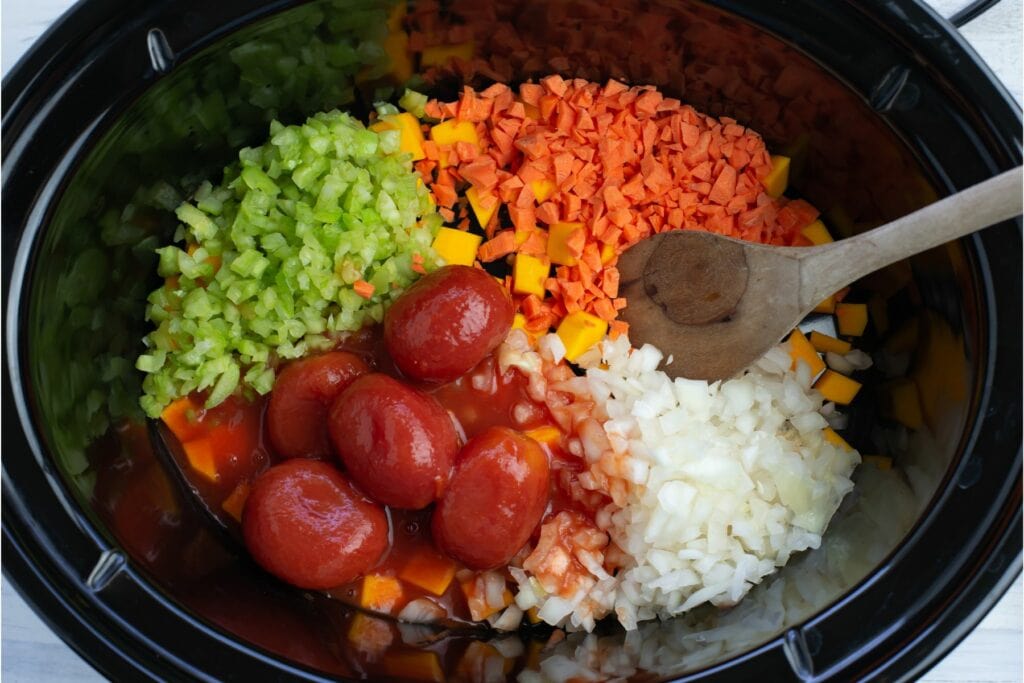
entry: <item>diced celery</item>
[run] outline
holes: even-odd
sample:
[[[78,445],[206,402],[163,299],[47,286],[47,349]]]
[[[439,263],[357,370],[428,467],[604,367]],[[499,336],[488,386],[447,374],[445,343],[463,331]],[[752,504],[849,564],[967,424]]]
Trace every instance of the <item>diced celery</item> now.
[[[149,294],[147,316],[157,326],[144,340],[149,351],[139,357],[135,366],[145,374],[141,407],[153,417],[174,398],[195,390],[209,390],[207,405],[216,405],[237,390],[248,396],[270,392],[275,373],[267,364],[272,354],[286,359],[330,347],[333,332],[356,330],[366,322],[382,320],[385,309],[418,275],[411,268],[412,253],[423,255],[428,271],[438,264],[429,244],[442,222],[406,156],[396,154],[400,140],[397,130],[374,133],[345,113],[334,111],[315,115],[298,127],[272,122],[268,143],[239,151],[239,164],[226,169],[221,185],[201,184],[189,203],[179,204],[176,243],[188,239],[191,254],[175,245],[156,249],[160,276],[177,279]],[[361,278],[376,286],[370,300],[355,294],[352,285]],[[132,218],[112,215],[103,229],[115,240],[120,238],[117,225]],[[401,106],[413,110],[422,105],[420,94],[407,92]],[[279,55],[275,67],[291,71],[296,63],[295,55]],[[232,58],[255,59],[243,50],[232,52]],[[390,115],[398,110],[388,104],[379,110]],[[345,60],[360,59],[359,53],[343,55]],[[93,319],[88,325],[103,326],[102,319]]]
[[[215,234],[217,230],[217,226],[207,215],[191,204],[183,203],[176,210],[176,214],[178,218],[192,229],[193,236],[199,241],[212,238]]]
[[[208,408],[217,406],[233,393],[239,382],[240,374],[239,366],[235,363],[231,363],[230,365],[220,376],[209,395],[205,406]]]
[[[427,95],[408,89],[406,89],[399,101],[399,105],[418,119],[422,119],[425,115],[424,108],[428,100]]]

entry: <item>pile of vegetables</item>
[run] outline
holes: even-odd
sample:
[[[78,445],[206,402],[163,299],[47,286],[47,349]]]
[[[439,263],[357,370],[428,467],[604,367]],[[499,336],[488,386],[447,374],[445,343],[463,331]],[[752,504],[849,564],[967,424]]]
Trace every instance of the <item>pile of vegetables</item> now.
[[[649,86],[629,86],[611,79],[605,85],[553,75],[512,89],[500,82],[478,92],[466,86],[456,102],[431,101],[423,108],[427,116],[441,120],[422,147],[423,158],[416,163],[446,219],[467,230],[470,210],[487,238],[475,255],[483,263],[506,259],[514,266],[508,283],[528,331],[539,335],[569,316],[616,335],[627,332],[627,324],[617,318],[627,303],[619,294],[618,254],[647,236],[668,230],[699,229],[766,244],[791,245],[806,243],[801,231],[818,217],[818,211],[807,202],[782,196],[788,166],[783,159],[770,156],[760,135],[729,118],[707,116]]]
[[[147,318],[157,326],[144,340],[147,350],[135,364],[145,375],[141,406],[153,418],[174,399],[196,391],[208,391],[207,407],[217,406],[240,386],[247,391],[265,395],[273,386],[275,362],[333,346],[334,335],[382,320],[387,305],[418,275],[437,266],[430,244],[441,223],[428,192],[411,166],[410,155],[401,151],[401,132],[393,129],[369,130],[350,115],[336,111],[316,114],[301,125],[271,124],[269,141],[260,147],[243,149],[218,186],[205,182],[176,212],[182,223],[174,239],[178,244],[159,249],[159,273],[166,283],[148,296]],[[381,114],[394,115],[394,108],[382,107]]]

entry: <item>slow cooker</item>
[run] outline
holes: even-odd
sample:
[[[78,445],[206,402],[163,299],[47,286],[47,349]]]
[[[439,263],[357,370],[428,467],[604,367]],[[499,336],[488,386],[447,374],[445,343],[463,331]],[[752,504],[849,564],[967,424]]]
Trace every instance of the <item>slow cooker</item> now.
[[[379,678],[425,680],[501,680],[532,672],[551,678],[844,680],[914,678],[936,662],[977,624],[1021,570],[1021,222],[1004,223],[876,273],[860,284],[880,316],[864,344],[877,358],[862,401],[851,413],[851,437],[862,451],[893,456],[893,476],[864,468],[819,549],[804,554],[732,609],[703,611],[627,633],[608,623],[591,634],[532,629],[499,637],[487,631],[445,632],[377,619],[320,596],[287,589],[262,574],[205,528],[153,458],[150,433],[137,408],[139,378],[133,367],[145,326],[145,297],[156,281],[154,248],[174,234],[173,204],[264,135],[271,118],[293,123],[318,110],[340,108],[360,113],[404,82],[432,94],[449,95],[464,83],[514,82],[551,73],[656,86],[711,114],[731,116],[763,134],[770,148],[792,156],[792,188],[817,206],[840,236],[858,233],[1021,163],[1021,112],[951,25],[918,1],[621,0],[451,0],[411,3],[402,22],[388,21],[394,3],[371,0],[167,2],[92,0],[75,5],[26,55],[3,83],[3,280],[5,288],[3,515],[3,574],[57,633],[98,670],[114,680]],[[470,37],[476,68],[426,68],[407,34],[426,30]],[[919,410],[912,419],[892,399],[893,384],[912,388]],[[157,543],[144,532],[162,514],[173,531]]]

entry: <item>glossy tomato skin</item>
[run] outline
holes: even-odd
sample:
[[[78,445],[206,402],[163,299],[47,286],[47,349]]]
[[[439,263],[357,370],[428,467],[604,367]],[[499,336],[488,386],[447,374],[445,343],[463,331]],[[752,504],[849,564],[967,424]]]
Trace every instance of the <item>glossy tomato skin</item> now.
[[[327,414],[332,403],[353,380],[371,370],[358,355],[342,351],[334,351],[290,362],[280,371],[271,394],[267,410],[267,433],[272,446],[279,455],[286,458],[302,457],[328,459],[333,455],[327,428]]]
[[[397,299],[385,315],[385,342],[389,353],[402,373],[413,379],[440,383],[452,381],[472,369],[506,337],[513,321],[513,307],[503,287],[484,271],[466,266],[445,266],[423,277]]]
[[[334,466],[318,461],[299,458],[271,467],[255,481],[244,508],[242,523],[244,540],[251,555],[264,569],[284,581],[301,588],[315,590],[331,588],[348,582],[365,573],[377,563],[388,546],[388,523],[384,510],[361,495]]]
[[[329,417],[329,429],[334,446],[352,480],[375,501],[397,508],[420,509],[435,501],[447,487],[458,446],[458,438],[450,416],[435,399],[383,374],[369,374],[358,379],[334,402]]]
[[[432,529],[434,540],[444,552],[475,571],[504,566],[525,545],[544,514],[549,500],[549,465],[546,455],[536,442],[508,428],[492,427],[469,441],[459,454],[454,475],[446,493],[435,509],[432,519]]]

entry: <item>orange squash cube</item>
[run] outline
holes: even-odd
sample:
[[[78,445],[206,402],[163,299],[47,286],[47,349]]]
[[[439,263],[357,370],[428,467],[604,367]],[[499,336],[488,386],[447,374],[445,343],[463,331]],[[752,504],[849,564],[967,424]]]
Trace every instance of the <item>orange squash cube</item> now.
[[[844,439],[830,427],[826,427],[823,431],[823,436],[825,440],[834,445],[849,451],[854,450],[845,439]]]
[[[814,386],[827,400],[842,405],[846,405],[850,403],[859,391],[862,385],[858,382],[832,370],[825,370]]]
[[[849,304],[843,303],[837,304],[835,313],[837,320],[837,325],[839,333],[843,335],[854,336],[859,336],[863,334],[866,328],[868,320],[867,304]]]
[[[789,346],[789,352],[793,362],[791,368],[796,369],[798,361],[803,361],[808,365],[811,371],[811,377],[817,376],[821,371],[825,369],[825,363],[811,344],[799,329],[794,329],[788,340]]]
[[[363,578],[360,596],[360,606],[369,610],[385,613],[390,613],[402,599],[403,595],[401,584],[396,578],[388,576],[370,574]]]
[[[408,561],[399,574],[399,578],[438,596],[443,595],[453,580],[456,570],[456,566],[454,562],[438,553],[431,548],[426,548]]]
[[[232,492],[223,502],[221,506],[223,510],[232,516],[236,521],[241,522],[244,506],[250,492],[250,486],[248,481],[241,481]]]
[[[209,481],[216,482],[220,479],[216,466],[215,449],[210,438],[200,438],[184,443],[183,448],[191,467]]]
[[[810,344],[819,352],[824,353],[831,352],[844,355],[852,350],[852,344],[848,342],[821,333],[817,331],[812,331],[809,338]]]

